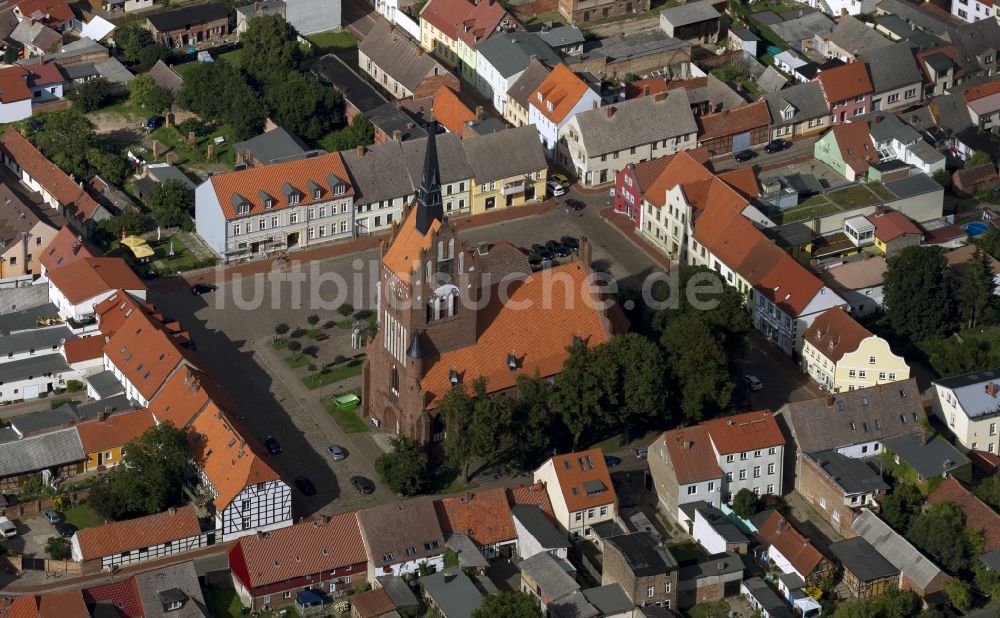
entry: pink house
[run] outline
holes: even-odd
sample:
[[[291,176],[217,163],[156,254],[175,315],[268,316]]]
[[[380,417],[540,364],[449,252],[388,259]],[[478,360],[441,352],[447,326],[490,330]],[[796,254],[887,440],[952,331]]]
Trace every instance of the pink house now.
[[[839,124],[850,120],[855,117],[872,111],[872,100],[873,88],[865,62],[854,62],[820,72],[816,79],[819,82],[831,114],[831,124]]]

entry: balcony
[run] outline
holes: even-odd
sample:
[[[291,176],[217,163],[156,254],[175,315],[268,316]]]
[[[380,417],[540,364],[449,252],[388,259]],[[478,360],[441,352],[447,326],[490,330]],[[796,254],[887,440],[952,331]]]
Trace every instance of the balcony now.
[[[525,190],[525,183],[523,180],[517,182],[504,184],[501,190],[503,195],[505,196],[523,193]]]

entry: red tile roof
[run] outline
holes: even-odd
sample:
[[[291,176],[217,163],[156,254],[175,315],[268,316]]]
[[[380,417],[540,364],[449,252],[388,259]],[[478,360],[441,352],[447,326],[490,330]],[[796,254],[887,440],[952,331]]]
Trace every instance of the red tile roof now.
[[[964,92],[964,97],[967,102],[971,102],[994,94],[1000,93],[1000,82],[996,81],[991,82],[983,85],[970,88]]]
[[[539,506],[548,515],[553,516],[550,500],[543,484],[539,483],[529,485],[525,485],[507,488],[509,504],[512,506],[519,505],[532,505]]]
[[[836,364],[848,352],[856,351],[862,341],[873,334],[862,326],[842,308],[838,307],[827,310],[816,318],[806,331],[804,335],[804,340],[816,348],[819,352]]]
[[[61,169],[49,160],[10,124],[0,140],[4,149],[22,170],[37,182],[57,201],[71,211],[75,210],[79,219],[85,221],[91,219],[101,206]]]
[[[19,67],[25,74],[29,86],[42,86],[62,83],[64,79],[60,71],[58,65],[54,62],[50,61],[48,62],[40,63]]]
[[[122,290],[118,290],[107,298],[95,306],[95,313],[101,333],[107,337],[113,336],[133,313],[141,311],[149,313],[155,313],[151,305],[147,306]]]
[[[703,424],[664,432],[661,437],[669,458],[669,465],[674,471],[679,485],[684,485],[722,478],[723,474],[713,453],[707,429]]]
[[[250,579],[246,584],[254,588],[367,562],[367,558],[355,512],[344,512],[328,518],[323,517],[295,525],[241,538],[229,553],[229,562],[234,573],[245,573]]]
[[[640,192],[645,193],[652,182],[660,177],[665,167],[669,165],[675,158],[682,154],[703,166],[707,164],[710,158],[709,152],[706,147],[701,147],[696,149],[683,151],[679,153],[641,162],[633,166],[635,176],[637,180]]]
[[[666,195],[669,190],[678,185],[682,185],[712,178],[712,174],[705,165],[697,160],[686,152],[682,151],[671,156],[670,161],[648,185],[643,194],[644,199],[656,207],[663,207],[666,202]]]
[[[168,378],[162,389],[150,403],[147,409],[154,415],[158,422],[170,421],[178,428],[188,427],[198,414],[208,414],[214,416],[221,410],[230,412],[236,409],[230,397],[216,380],[207,374],[191,367],[183,367]]]
[[[760,410],[716,419],[703,423],[718,453],[722,455],[739,453],[748,451],[780,446],[784,446],[785,439],[772,412],[768,410]]]
[[[351,596],[352,613],[356,613],[361,618],[375,618],[395,612],[396,606],[392,599],[384,588],[376,588]]]
[[[753,168],[749,167],[745,167],[718,174],[718,178],[733,188],[746,198],[751,199],[760,196],[760,188],[757,181],[757,176]]]
[[[529,103],[533,106],[546,118],[557,125],[562,122],[579,101],[588,88],[587,84],[569,68],[564,64],[558,64],[529,98]]]
[[[80,304],[108,291],[118,289],[143,291],[147,289],[145,285],[121,258],[93,257],[74,261],[70,263],[47,271],[48,278],[72,304]]]
[[[875,214],[868,217],[869,222],[875,225],[875,237],[884,242],[889,242],[901,236],[912,235],[920,236],[922,233],[913,221],[901,212],[893,210],[889,210],[882,213]]]
[[[868,124],[864,122],[851,122],[834,126],[831,130],[835,136],[842,160],[858,174],[864,174],[869,168],[871,164],[878,161],[879,156],[870,134]]]
[[[37,20],[49,25],[58,25],[74,18],[73,13],[66,0],[22,0],[16,5],[24,17],[31,17],[37,12],[43,17]]]
[[[198,361],[191,350],[181,345],[187,338],[186,333],[171,332],[173,330],[143,310],[131,314],[109,340],[105,348],[105,354],[126,379],[130,381],[142,397],[149,401],[157,394],[170,376],[181,367],[188,365],[197,367]]]
[[[761,243],[767,243],[767,250],[775,254],[776,260],[772,268],[756,282],[758,291],[789,315],[795,317],[799,316],[813,299],[823,290],[824,284],[801,264],[767,239],[762,239]]]
[[[699,77],[682,80],[673,80],[663,77],[640,80],[625,85],[625,93],[626,99],[636,98],[642,96],[647,96],[669,91],[677,88],[690,89],[707,88],[708,77]]]
[[[47,245],[40,258],[41,263],[48,271],[88,257],[94,257],[95,255],[82,240],[80,236],[68,227],[63,227]]]
[[[445,86],[441,86],[434,95],[432,110],[435,119],[439,122],[449,131],[464,137],[469,133],[469,126],[465,123],[476,120],[476,114],[466,106],[453,91]]]
[[[137,585],[134,577],[89,588],[83,590],[84,599],[91,604],[105,601],[113,603],[127,618],[144,618],[145,614],[141,602]]]
[[[501,487],[434,501],[435,508],[443,532],[448,533],[453,532],[467,535],[478,546],[486,546],[514,540],[517,538],[510,512],[506,489]]]
[[[116,522],[79,530],[76,534],[84,561],[171,541],[198,536],[202,532],[194,506],[186,505],[173,510],[131,520]]]
[[[103,336],[97,335],[98,336],[85,337],[68,341],[64,344],[63,353],[68,364],[72,364],[84,361],[102,358],[105,341]]]
[[[867,68],[864,62],[853,62],[821,71],[817,77],[823,90],[828,104],[833,104],[860,96],[873,93],[873,87],[868,74]]]
[[[698,139],[702,141],[747,132],[760,127],[768,126],[771,121],[766,102],[762,99],[756,102],[704,116],[698,117],[699,132]]]
[[[551,459],[563,498],[570,512],[616,503],[616,495],[601,448],[594,448],[589,450],[555,456]],[[603,490],[587,492],[586,484],[596,482],[603,486]]]
[[[421,10],[420,18],[428,22],[451,39],[460,39],[473,48],[487,39],[495,32],[502,21],[506,20],[514,27],[520,28],[520,24],[507,12],[499,2],[492,2],[485,0],[475,3],[464,0],[432,0]]]
[[[971,493],[953,477],[948,477],[927,497],[928,506],[941,502],[950,502],[956,505],[964,514],[966,519],[966,528],[981,531],[984,536],[985,545],[983,549],[984,553],[1000,549],[1000,515],[977,497]]]
[[[8,605],[8,609],[4,615],[11,618],[86,618],[90,615],[85,603],[83,593],[78,589],[71,589],[66,591],[48,592],[38,595],[33,595],[16,598]]]
[[[32,94],[25,81],[25,72],[18,66],[13,66],[0,70],[0,102],[7,104],[32,99]]]
[[[299,196],[298,204],[307,205],[313,203],[329,201],[333,197],[346,197],[354,194],[344,162],[339,153],[333,152],[314,157],[256,167],[212,176],[210,180],[224,216],[228,220],[282,210],[288,207],[287,190],[294,190]],[[250,209],[247,213],[237,214],[237,205],[241,203],[249,204]],[[264,203],[270,197],[273,206],[268,210]],[[343,194],[335,194],[336,186],[343,186]],[[320,189],[320,199],[313,198],[315,189]]]
[[[113,414],[104,419],[94,419],[77,424],[76,428],[85,452],[90,453],[101,451],[121,446],[140,436],[147,430],[155,426],[153,416],[148,410],[140,409]]]
[[[773,547],[785,557],[796,571],[803,577],[808,577],[821,563],[824,557],[810,542],[793,527],[792,523],[788,521],[779,513],[775,510],[758,530],[758,536],[765,542]]]

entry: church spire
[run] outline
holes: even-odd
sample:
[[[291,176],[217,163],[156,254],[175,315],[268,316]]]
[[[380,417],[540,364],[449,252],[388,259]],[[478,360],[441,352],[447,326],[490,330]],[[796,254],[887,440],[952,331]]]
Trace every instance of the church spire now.
[[[431,120],[426,128],[428,135],[423,171],[417,198],[416,228],[422,234],[426,234],[434,220],[443,221],[443,209],[436,144],[436,134],[438,127],[437,121]]]

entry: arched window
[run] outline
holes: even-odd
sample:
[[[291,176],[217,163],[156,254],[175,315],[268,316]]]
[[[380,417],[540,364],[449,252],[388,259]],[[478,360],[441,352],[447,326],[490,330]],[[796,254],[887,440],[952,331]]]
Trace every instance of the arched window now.
[[[437,261],[441,261],[447,258],[444,252],[444,244],[442,240],[439,240],[437,244]]]
[[[454,257],[454,253],[455,243],[454,238],[453,238],[449,240],[448,251],[448,259],[453,259]]]
[[[431,283],[432,271],[432,264],[429,259],[425,264],[425,281],[429,284]]]
[[[392,367],[391,378],[391,391],[394,396],[398,396],[399,392],[399,380],[398,369],[395,365]]]

